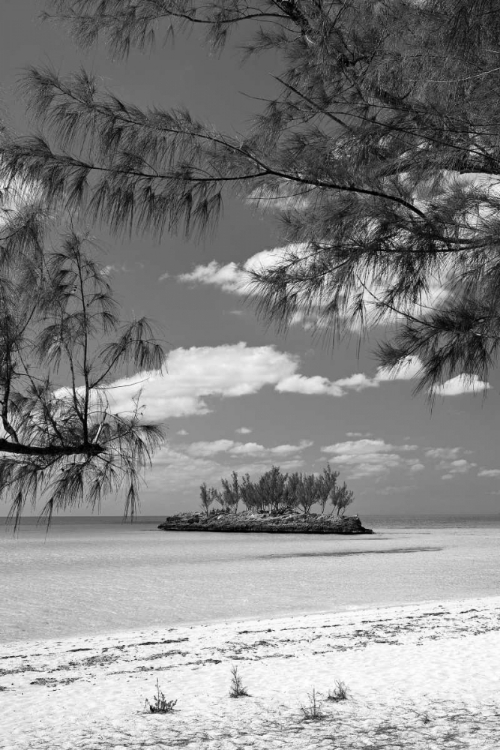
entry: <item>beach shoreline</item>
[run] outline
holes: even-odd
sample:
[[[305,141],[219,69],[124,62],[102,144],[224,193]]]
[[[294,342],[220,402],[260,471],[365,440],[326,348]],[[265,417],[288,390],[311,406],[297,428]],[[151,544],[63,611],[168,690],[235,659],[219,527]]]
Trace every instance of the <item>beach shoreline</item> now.
[[[147,738],[148,747],[188,747],[226,750],[235,747],[327,747],[328,737],[345,733],[345,748],[357,747],[359,728],[381,735],[383,722],[391,719],[392,732],[406,731],[407,747],[419,747],[418,742],[429,733],[451,732],[450,717],[472,738],[468,747],[498,747],[498,729],[495,743],[492,738],[500,713],[500,597],[491,597],[300,615],[136,630],[119,633],[11,643],[0,645],[0,699],[3,715],[0,748],[101,748],[142,747]],[[153,699],[157,682],[168,700],[178,700],[173,714],[152,715],[144,702]],[[236,665],[250,696],[236,700],[229,697],[231,668]],[[314,688],[325,716],[319,721],[304,721],[303,711]],[[326,700],[338,680],[347,685],[350,699],[337,703]],[[451,747],[444,734],[435,747]]]

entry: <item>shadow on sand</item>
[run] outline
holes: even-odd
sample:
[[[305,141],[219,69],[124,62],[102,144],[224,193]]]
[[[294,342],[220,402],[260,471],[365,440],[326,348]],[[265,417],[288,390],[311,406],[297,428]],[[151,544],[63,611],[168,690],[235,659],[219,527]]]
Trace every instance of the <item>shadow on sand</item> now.
[[[338,551],[332,552],[304,552],[284,554],[272,554],[259,556],[259,559],[313,557],[338,557],[358,555],[391,554],[401,554],[419,552],[425,552],[442,551],[441,547],[420,546],[422,547],[402,548],[395,548],[383,550]]]

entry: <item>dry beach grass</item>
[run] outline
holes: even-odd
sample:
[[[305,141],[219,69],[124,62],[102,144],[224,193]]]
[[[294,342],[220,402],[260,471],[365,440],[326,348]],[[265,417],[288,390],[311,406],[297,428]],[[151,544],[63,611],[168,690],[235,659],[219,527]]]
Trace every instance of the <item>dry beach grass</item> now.
[[[500,747],[500,598],[438,604],[424,604],[386,609],[219,624],[4,646],[0,648],[0,701],[2,708],[1,745],[4,750],[84,750],[188,747],[209,750],[289,748],[295,750],[322,748],[340,750],[400,748],[434,750],[457,748],[496,750]],[[154,696],[157,683],[166,700],[178,702],[168,714],[151,713],[144,701]],[[235,669],[249,695],[236,700],[229,697]],[[348,687],[347,700],[331,700],[340,681]],[[311,715],[313,693],[317,716]]]

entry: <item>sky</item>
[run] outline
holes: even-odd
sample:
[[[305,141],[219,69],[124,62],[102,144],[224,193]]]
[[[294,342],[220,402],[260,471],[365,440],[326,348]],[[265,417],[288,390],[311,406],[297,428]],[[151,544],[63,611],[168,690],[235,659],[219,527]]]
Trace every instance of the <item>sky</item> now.
[[[257,213],[243,202],[229,200],[215,233],[197,244],[180,236],[111,236],[104,226],[91,229],[104,251],[102,258],[126,317],[147,315],[157,322],[164,332],[168,352],[165,375],[145,374],[123,381],[116,397],[122,407],[140,389],[146,415],[165,424],[167,442],[155,458],[142,493],[142,515],[165,515],[199,508],[199,484],[217,485],[234,470],[255,477],[277,464],[285,471],[319,472],[328,462],[355,493],[354,513],[500,513],[500,468],[497,433],[499,376],[493,371],[487,388],[472,393],[462,378],[446,384],[431,410],[424,395],[414,396],[414,362],[395,378],[378,367],[373,353],[377,339],[388,333],[379,327],[359,346],[358,336],[333,348],[313,334],[304,321],[298,321],[285,336],[263,324],[245,293],[246,269],[264,264],[283,247],[275,217]],[[121,98],[141,106],[187,107],[195,116],[231,133],[245,130],[257,105],[255,97],[272,96],[276,61],[269,57],[241,66],[236,52],[229,50],[219,57],[210,55],[195,32],[147,55],[132,54],[126,62],[109,60],[104,48],[81,53],[63,28],[37,20],[44,0],[3,0],[0,28],[0,113],[18,133],[34,132],[36,125],[29,120],[17,86],[24,67],[50,65],[68,75],[82,66],[98,75],[103,85]],[[100,507],[104,515],[119,515],[124,507],[120,499],[110,498]]]

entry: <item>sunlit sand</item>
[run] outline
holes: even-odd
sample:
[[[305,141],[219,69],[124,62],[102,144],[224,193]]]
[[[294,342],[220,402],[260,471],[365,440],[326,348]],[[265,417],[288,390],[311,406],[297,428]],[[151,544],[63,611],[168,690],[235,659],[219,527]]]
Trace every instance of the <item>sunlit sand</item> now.
[[[17,642],[0,647],[1,747],[9,750],[73,748],[165,748],[184,747],[228,750],[232,748],[354,748],[498,748],[500,744],[500,597],[329,614],[310,615],[141,631],[60,640]],[[167,700],[177,700],[173,713],[153,715],[144,700],[154,701],[157,681]],[[235,665],[250,696],[230,698],[231,668]],[[326,699],[339,680],[348,687],[348,700],[336,702]],[[309,718],[313,688],[318,698],[318,718]]]

